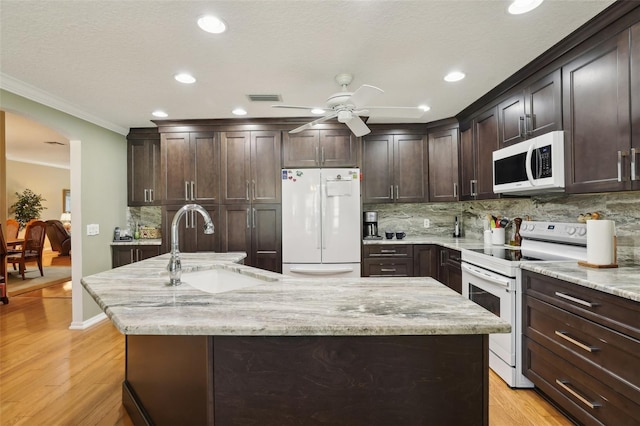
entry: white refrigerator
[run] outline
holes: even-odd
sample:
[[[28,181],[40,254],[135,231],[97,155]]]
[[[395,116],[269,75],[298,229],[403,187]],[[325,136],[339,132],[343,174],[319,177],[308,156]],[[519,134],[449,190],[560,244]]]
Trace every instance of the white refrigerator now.
[[[289,276],[306,277],[359,277],[361,252],[360,170],[355,168],[349,169],[282,169],[282,236],[283,264],[282,273]]]

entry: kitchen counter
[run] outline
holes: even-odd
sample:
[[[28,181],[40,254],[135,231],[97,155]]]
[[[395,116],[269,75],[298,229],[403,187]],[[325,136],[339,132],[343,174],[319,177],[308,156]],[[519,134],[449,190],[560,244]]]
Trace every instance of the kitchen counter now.
[[[640,266],[634,266],[606,269],[591,268],[578,265],[577,262],[550,262],[542,263],[522,262],[521,268],[530,271],[549,276],[614,295],[635,301],[640,302]]]
[[[433,244],[457,250],[468,249],[483,248],[484,244],[482,240],[461,237],[461,238],[434,236],[428,236],[409,236],[402,239],[392,238],[394,239],[367,240],[363,240],[363,245],[382,244]]]
[[[245,254],[233,253],[181,253],[183,266],[183,285],[176,287],[167,287],[168,277],[165,269],[169,258],[167,254],[83,278],[82,284],[123,334],[198,335],[275,335],[284,336],[315,335],[439,335],[500,333],[509,332],[510,325],[431,278],[346,278],[326,280],[321,278],[299,279],[232,263],[243,260]],[[233,268],[238,271],[272,281],[252,287],[216,294],[205,293],[187,284],[189,270],[213,268],[215,267]]]
[[[162,239],[134,239],[132,240],[128,240],[112,241],[111,246],[125,246],[148,245],[162,245]]]

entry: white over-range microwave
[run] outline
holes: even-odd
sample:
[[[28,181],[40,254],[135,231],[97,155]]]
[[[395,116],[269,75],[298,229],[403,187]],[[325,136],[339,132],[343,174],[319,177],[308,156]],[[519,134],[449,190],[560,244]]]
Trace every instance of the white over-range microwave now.
[[[493,152],[493,193],[500,193],[520,195],[548,192],[560,192],[564,190],[565,182],[564,155],[564,131],[555,131],[507,147]]]

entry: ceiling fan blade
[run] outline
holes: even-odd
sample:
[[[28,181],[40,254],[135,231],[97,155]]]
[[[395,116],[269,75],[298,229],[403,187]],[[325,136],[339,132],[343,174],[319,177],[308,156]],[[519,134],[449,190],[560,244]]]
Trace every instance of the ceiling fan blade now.
[[[416,107],[378,107],[366,106],[369,111],[368,116],[374,118],[378,117],[391,118],[418,118],[422,117],[425,112],[423,109]]]
[[[345,123],[354,134],[358,138],[367,134],[371,131],[360,117],[355,114],[352,119]]]
[[[288,133],[293,134],[298,133],[311,128],[320,123],[336,117],[338,113],[332,113],[312,121],[292,130]]]
[[[383,90],[373,86],[364,84],[354,92],[345,103],[349,104],[353,104],[356,108],[360,108],[365,106],[372,100],[384,92]]]
[[[300,109],[311,110],[319,107],[308,106],[304,106],[286,105],[271,105],[272,108],[277,108],[296,109]]]

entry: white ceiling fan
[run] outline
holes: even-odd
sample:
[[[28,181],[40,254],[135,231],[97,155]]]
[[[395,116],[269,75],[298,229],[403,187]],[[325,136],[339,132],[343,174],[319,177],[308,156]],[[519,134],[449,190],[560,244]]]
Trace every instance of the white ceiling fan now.
[[[348,92],[347,87],[353,80],[353,74],[343,73],[335,77],[336,82],[342,87],[342,91],[331,95],[327,100],[324,116],[292,130],[288,133],[297,133],[311,128],[317,124],[336,117],[339,122],[346,124],[353,133],[358,137],[368,134],[370,130],[360,116],[371,117],[381,117],[390,118],[394,117],[411,118],[420,118],[425,111],[417,107],[375,107],[366,105],[385,91],[370,85],[363,85],[354,92]],[[275,108],[283,108],[311,110],[318,107],[285,105],[271,105]]]

